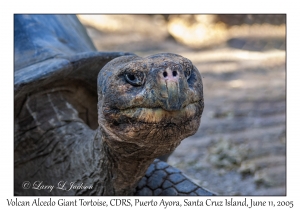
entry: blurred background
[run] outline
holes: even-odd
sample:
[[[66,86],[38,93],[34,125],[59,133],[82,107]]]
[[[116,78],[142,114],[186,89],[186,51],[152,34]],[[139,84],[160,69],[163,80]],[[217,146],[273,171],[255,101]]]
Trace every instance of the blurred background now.
[[[147,56],[155,53],[168,52],[179,54],[191,60],[203,76],[205,106],[199,130],[195,135],[184,140],[170,157],[168,163],[180,169],[198,184],[220,195],[286,195],[286,15],[280,14],[260,14],[248,15],[244,14],[202,15],[78,15],[79,20],[87,27],[88,33],[99,51],[125,51],[132,52],[140,56]]]

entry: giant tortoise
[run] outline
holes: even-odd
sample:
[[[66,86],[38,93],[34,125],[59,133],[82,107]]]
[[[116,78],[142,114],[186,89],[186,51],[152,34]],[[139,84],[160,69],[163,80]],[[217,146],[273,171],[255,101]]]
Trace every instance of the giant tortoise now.
[[[199,71],[188,59],[176,54],[164,53],[142,58],[131,53],[115,52],[97,52],[85,29],[74,15],[14,15],[14,104],[14,191],[15,195],[213,195],[191,181],[177,169],[156,158],[160,157],[173,151],[183,139],[195,133],[199,126],[204,105],[201,78]]]

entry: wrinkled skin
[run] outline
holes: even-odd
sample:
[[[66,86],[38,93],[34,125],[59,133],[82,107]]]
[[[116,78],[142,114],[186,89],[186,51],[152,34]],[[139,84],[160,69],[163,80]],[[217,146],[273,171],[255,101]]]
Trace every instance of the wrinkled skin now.
[[[131,194],[136,185],[136,181],[142,178],[147,168],[155,158],[172,152],[180,143],[185,138],[195,133],[199,127],[201,115],[204,107],[201,76],[195,66],[187,59],[175,54],[158,54],[149,57],[143,58],[132,56],[121,57],[113,60],[104,67],[99,74],[98,79],[98,120],[102,137],[102,143],[104,150],[103,154],[111,158],[110,162],[115,162],[118,166],[113,168],[114,173],[119,174],[113,182],[114,189],[118,189],[117,195]],[[133,178],[128,180],[128,176]],[[135,171],[134,175],[131,174]]]

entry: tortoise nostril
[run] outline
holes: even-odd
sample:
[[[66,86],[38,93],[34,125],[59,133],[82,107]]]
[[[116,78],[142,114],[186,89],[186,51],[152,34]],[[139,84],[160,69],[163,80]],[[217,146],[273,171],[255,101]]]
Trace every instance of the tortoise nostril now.
[[[166,77],[168,76],[167,72],[163,72],[163,76]]]
[[[172,73],[175,78],[177,75],[177,71],[173,71]]]

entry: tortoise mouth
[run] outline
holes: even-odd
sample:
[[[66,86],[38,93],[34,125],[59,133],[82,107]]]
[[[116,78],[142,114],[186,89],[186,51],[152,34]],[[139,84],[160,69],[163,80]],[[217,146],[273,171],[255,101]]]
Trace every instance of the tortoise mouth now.
[[[168,123],[180,124],[184,123],[195,118],[195,116],[199,115],[200,106],[199,102],[191,103],[180,110],[173,111],[169,111],[162,108],[155,108],[137,107],[120,110],[110,110],[104,113],[105,117],[109,121],[113,121],[114,125],[129,123],[130,124],[140,122],[138,123],[155,124],[170,124]]]
[[[186,121],[186,120],[194,117],[197,112],[197,109],[196,104],[192,103],[194,104],[189,104],[189,105],[180,110],[172,111],[168,111],[161,108],[133,108],[119,111],[121,112],[119,113],[134,120],[139,121],[145,123],[158,123],[168,121],[170,121],[170,123],[176,119],[181,119],[182,121]]]

